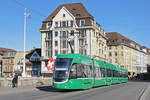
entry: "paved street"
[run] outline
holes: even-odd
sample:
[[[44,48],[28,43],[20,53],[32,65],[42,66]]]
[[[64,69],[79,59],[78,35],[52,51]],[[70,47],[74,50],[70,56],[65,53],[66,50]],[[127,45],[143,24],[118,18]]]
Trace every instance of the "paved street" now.
[[[0,88],[0,100],[149,100],[150,96],[150,95],[148,95],[150,92],[150,82],[127,82],[129,83],[120,84],[109,86],[95,88],[87,90],[70,91],[62,90],[57,90],[47,86],[33,87],[28,87],[10,88]]]

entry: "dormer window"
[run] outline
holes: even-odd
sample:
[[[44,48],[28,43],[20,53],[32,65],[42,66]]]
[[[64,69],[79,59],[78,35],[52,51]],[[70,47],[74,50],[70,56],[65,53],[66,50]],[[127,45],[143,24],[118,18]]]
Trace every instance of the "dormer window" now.
[[[72,10],[76,10],[74,7]]]
[[[85,20],[80,20],[80,26],[85,26]]]
[[[81,15],[80,14],[76,14],[76,17],[80,17]]]
[[[46,26],[48,27],[46,28],[50,28],[51,24],[52,26],[52,21],[49,22],[48,21]]]
[[[65,14],[63,14],[63,17],[65,17]]]

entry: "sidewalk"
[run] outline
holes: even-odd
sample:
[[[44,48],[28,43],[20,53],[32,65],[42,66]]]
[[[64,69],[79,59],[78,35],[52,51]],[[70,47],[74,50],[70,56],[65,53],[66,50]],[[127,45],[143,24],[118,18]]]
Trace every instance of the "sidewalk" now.
[[[25,87],[12,88],[0,88],[0,95],[4,95],[13,94],[23,93],[26,92],[37,91],[36,87],[34,86],[23,86]]]

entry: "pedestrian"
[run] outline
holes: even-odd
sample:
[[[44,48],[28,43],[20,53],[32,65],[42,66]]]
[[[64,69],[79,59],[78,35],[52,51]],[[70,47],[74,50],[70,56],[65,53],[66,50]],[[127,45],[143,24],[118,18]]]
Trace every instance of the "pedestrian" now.
[[[12,85],[13,89],[15,86],[17,89],[18,85],[18,75],[16,73],[12,81]]]

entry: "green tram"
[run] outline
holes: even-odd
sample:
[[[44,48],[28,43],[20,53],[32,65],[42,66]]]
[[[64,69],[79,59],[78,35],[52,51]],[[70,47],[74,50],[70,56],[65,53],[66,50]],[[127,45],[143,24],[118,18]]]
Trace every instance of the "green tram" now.
[[[128,82],[128,78],[127,76],[128,72],[127,69],[117,66],[110,64],[110,63],[95,59],[96,58],[92,58],[79,54],[59,54],[56,59],[55,62],[55,67],[53,77],[53,87],[57,89],[88,89],[94,87],[100,86],[109,85],[115,84]]]

